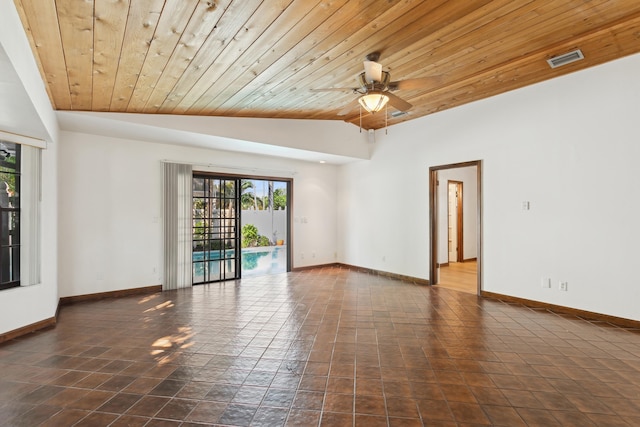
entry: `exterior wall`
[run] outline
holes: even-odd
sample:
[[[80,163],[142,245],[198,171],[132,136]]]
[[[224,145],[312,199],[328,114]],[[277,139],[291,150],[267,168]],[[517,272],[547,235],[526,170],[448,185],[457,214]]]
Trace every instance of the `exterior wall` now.
[[[246,224],[252,224],[256,226],[260,234],[265,236],[274,243],[278,240],[286,240],[287,236],[286,235],[287,214],[286,210],[275,210],[272,212],[268,210],[242,210],[241,215],[241,221],[243,226]],[[274,239],[274,232],[276,233]]]

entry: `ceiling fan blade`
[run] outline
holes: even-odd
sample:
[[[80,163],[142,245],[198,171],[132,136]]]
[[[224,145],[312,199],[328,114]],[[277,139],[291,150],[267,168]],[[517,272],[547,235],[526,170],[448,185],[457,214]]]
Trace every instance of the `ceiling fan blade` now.
[[[395,95],[388,92],[384,92],[389,98],[389,99],[388,103],[393,107],[400,111],[404,111],[403,112],[407,111],[412,108],[412,104],[411,104]]]
[[[311,88],[313,89],[308,89],[312,92],[322,92],[335,91],[348,92],[352,92],[358,89],[359,88],[319,88],[315,89]]]
[[[349,114],[355,107],[359,105],[358,98],[355,99],[348,104],[341,110],[336,114],[339,116],[344,116]]]
[[[382,64],[372,61],[366,60],[364,62],[365,78],[368,83],[377,82],[382,82]]]
[[[442,80],[442,76],[428,76],[430,77],[416,78],[390,82],[387,89],[391,90],[406,90],[423,89],[427,89],[436,86],[440,84]]]

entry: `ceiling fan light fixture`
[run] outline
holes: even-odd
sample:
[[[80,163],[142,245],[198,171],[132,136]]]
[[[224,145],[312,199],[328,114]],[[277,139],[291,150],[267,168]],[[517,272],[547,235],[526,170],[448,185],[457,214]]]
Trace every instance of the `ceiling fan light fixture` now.
[[[360,97],[358,100],[361,106],[367,111],[371,113],[375,113],[383,109],[389,100],[389,97],[382,92],[378,91],[372,91]]]

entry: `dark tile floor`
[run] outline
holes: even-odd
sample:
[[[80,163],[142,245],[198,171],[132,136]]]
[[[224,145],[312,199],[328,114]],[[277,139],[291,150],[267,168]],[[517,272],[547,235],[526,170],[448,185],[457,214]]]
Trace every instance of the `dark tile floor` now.
[[[488,300],[452,290],[423,287],[338,268],[321,269],[200,286],[188,290],[78,304],[62,308],[57,327],[0,345],[0,424],[10,426],[185,426],[208,425],[255,426],[483,426],[640,426],[640,332]]]

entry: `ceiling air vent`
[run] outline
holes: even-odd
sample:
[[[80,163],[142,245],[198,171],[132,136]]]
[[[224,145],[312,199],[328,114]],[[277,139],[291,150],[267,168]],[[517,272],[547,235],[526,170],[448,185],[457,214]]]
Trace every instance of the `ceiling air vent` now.
[[[584,59],[584,56],[580,49],[575,50],[549,59],[547,61],[551,68],[556,68],[562,66]]]
[[[393,118],[395,118],[403,116],[408,114],[408,112],[404,111],[395,111],[390,114],[390,116]]]

